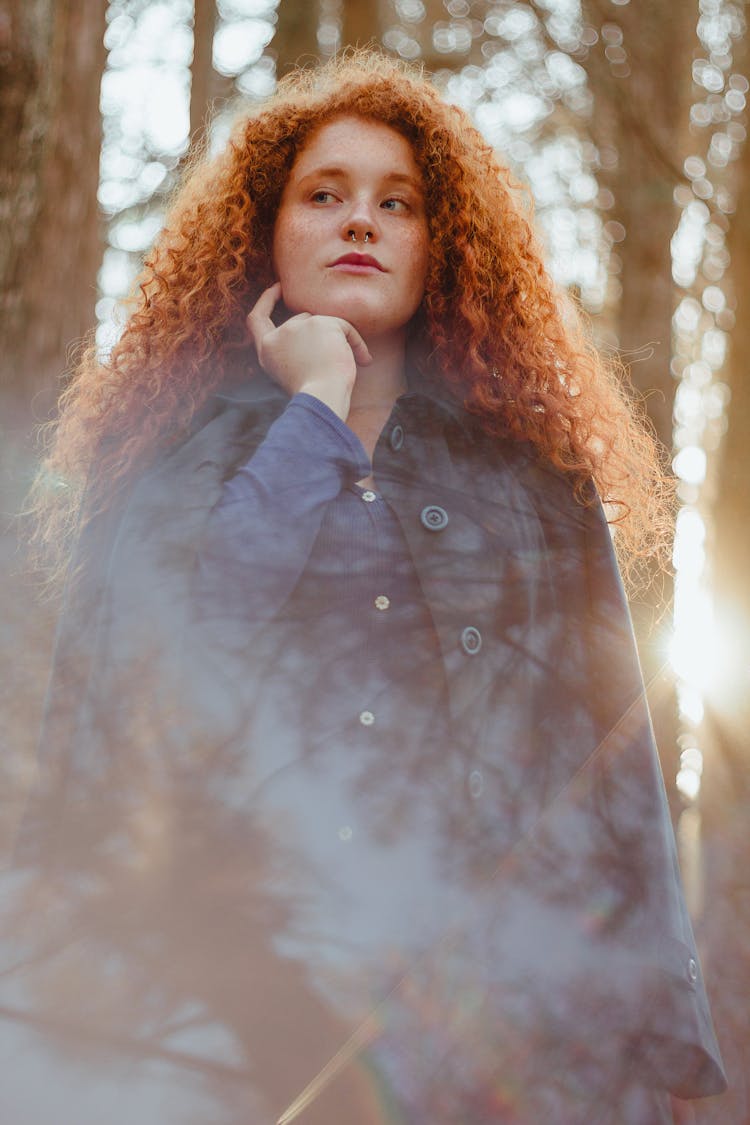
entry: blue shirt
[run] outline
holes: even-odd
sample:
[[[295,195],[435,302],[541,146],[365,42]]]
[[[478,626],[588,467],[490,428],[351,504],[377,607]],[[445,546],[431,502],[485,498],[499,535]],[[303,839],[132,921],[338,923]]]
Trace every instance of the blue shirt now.
[[[156,1124],[231,1115],[239,1103],[253,1120],[275,1120],[315,1079],[333,1079],[316,1093],[311,1121],[369,1120],[370,1094],[380,1090],[409,1125],[475,1121],[668,1122],[667,1088],[683,1096],[718,1092],[724,1083],[693,939],[677,879],[674,846],[625,608],[601,509],[576,503],[568,481],[518,444],[491,439],[421,388],[399,399],[372,458],[381,498],[356,487],[371,468],[355,435],[317,400],[299,396],[286,406],[262,387],[217,397],[190,436],[160,457],[121,505],[85,527],[61,631],[47,711],[41,783],[27,822],[27,865],[40,861],[40,894],[20,880],[20,945],[12,931],[5,981],[53,1033],[63,1051],[14,1052],[3,1092],[14,1082],[20,1117],[37,1092],[83,1125],[112,1115]],[[382,1032],[361,1057],[349,1058],[350,1035],[374,1024]],[[161,1086],[161,1050],[174,1072]]]
[[[251,459],[226,484],[220,501],[211,514],[199,562],[198,598],[205,621],[219,642],[237,631],[255,668],[265,662],[264,693],[279,691],[278,723],[293,731],[306,751],[340,738],[351,748],[389,745],[395,754],[434,738],[443,722],[444,676],[437,635],[397,516],[377,490],[357,485],[372,469],[358,437],[324,404],[308,394],[295,395]]]

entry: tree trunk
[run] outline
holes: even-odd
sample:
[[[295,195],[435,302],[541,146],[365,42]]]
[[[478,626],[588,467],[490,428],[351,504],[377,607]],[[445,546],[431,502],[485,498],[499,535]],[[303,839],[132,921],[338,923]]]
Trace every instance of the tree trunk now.
[[[746,688],[742,687],[743,670],[750,669],[750,146],[746,142],[743,149],[739,169],[740,179],[736,214],[732,217],[729,236],[733,288],[736,295],[736,325],[731,336],[731,346],[726,376],[732,396],[728,407],[728,428],[721,445],[719,485],[714,513],[715,538],[712,558],[718,617],[724,634],[733,639],[728,720],[737,727],[737,735],[743,731],[743,726],[750,717],[750,706]],[[744,740],[750,727],[744,725]]]
[[[717,1125],[745,1125],[750,1098],[750,1046],[747,1033],[747,998],[750,993],[750,967],[747,954],[747,936],[750,926],[750,872],[747,861],[747,847],[750,836],[750,778],[748,740],[750,725],[750,468],[748,457],[748,436],[750,429],[750,264],[747,252],[750,238],[750,149],[746,142],[741,160],[739,193],[729,235],[737,321],[732,337],[727,377],[731,390],[727,430],[721,451],[712,555],[716,616],[721,643],[722,679],[711,694],[706,733],[704,781],[701,792],[706,860],[706,897],[710,905],[699,929],[707,950],[709,984],[713,984],[714,1018],[729,1074],[730,1089],[701,1120]]]
[[[646,5],[613,6],[606,0],[588,0],[584,5],[585,19],[599,33],[599,41],[590,52],[586,66],[595,102],[594,137],[602,153],[612,153],[612,166],[603,170],[601,178],[615,196],[611,219],[624,229],[624,239],[616,245],[622,290],[616,315],[616,329],[620,348],[637,390],[648,396],[648,411],[662,444],[671,449],[674,383],[670,371],[672,319],[674,303],[670,246],[679,215],[673,199],[674,187],[682,180],[683,144],[690,105],[691,79],[689,61],[695,39],[696,11],[690,4],[675,5],[671,0],[654,0]]]
[[[194,0],[193,39],[193,55],[191,67],[190,114],[190,127],[191,149],[200,146],[205,132],[213,90],[213,42],[216,19],[216,0]]]
[[[0,10],[2,74],[0,84],[0,219],[6,237],[0,258],[0,332],[3,338],[2,385],[17,392],[44,387],[66,367],[66,348],[93,326],[96,280],[102,252],[102,234],[97,202],[101,130],[99,90],[105,58],[103,42],[106,5],[97,0],[12,0]]]
[[[341,47],[356,46],[379,45],[383,27],[381,0],[370,0],[366,4],[360,0],[343,0],[342,7],[342,22]]]
[[[101,126],[98,96],[105,57],[103,42],[106,4],[97,0],[0,0],[0,329],[3,344],[0,362],[0,509],[4,514],[0,537],[0,562],[3,574],[2,611],[6,660],[0,679],[0,708],[3,714],[3,755],[0,767],[0,786],[8,798],[0,815],[0,852],[10,846],[33,762],[51,638],[51,611],[37,602],[36,592],[22,576],[24,560],[17,547],[18,526],[7,516],[18,512],[34,471],[34,458],[29,435],[32,409],[36,418],[46,415],[54,400],[57,382],[66,365],[66,348],[93,326],[97,273],[103,251],[97,201]],[[36,392],[46,390],[43,402]]]
[[[272,46],[277,53],[277,77],[282,78],[285,74],[299,66],[315,66],[321,61],[317,36],[320,19],[320,7],[319,0],[281,0],[278,10],[278,20]]]
[[[692,5],[674,5],[671,0],[653,0],[650,4],[612,6],[608,0],[586,0],[583,21],[593,26],[600,37],[585,63],[594,100],[593,136],[603,157],[602,184],[611,190],[615,203],[609,215],[619,266],[620,294],[613,318],[619,349],[637,392],[645,397],[648,414],[663,447],[672,448],[674,381],[670,370],[673,309],[675,303],[670,244],[679,216],[673,197],[674,188],[682,179],[683,145],[689,113],[691,82],[690,61],[695,35],[696,11]],[[672,589],[671,577],[654,573],[651,585],[631,605],[646,684],[662,680]],[[653,719],[674,816],[679,815],[680,803],[674,784],[678,763],[676,699],[673,690],[662,690],[653,707]]]

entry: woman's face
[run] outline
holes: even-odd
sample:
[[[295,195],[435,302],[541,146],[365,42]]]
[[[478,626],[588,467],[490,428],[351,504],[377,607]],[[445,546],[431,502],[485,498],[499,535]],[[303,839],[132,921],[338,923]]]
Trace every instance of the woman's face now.
[[[285,304],[291,311],[344,317],[369,341],[401,334],[421,303],[428,263],[429,240],[422,177],[407,139],[387,125],[353,116],[341,116],[317,129],[297,156],[281,199],[273,237],[273,262]]]

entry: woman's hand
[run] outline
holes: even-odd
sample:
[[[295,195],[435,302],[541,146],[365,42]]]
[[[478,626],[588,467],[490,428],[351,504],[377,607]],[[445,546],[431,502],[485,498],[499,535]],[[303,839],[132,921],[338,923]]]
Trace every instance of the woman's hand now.
[[[246,320],[261,366],[290,396],[302,392],[315,396],[331,408],[342,420],[346,420],[358,365],[365,366],[373,360],[363,339],[353,326],[342,318],[304,313],[297,314],[278,327],[272,322],[271,313],[281,294],[281,285],[277,282],[262,293]]]

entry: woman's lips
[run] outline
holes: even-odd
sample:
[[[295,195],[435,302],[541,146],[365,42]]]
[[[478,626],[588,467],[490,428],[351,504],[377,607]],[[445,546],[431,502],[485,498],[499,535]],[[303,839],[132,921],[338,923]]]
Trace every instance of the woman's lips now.
[[[359,273],[385,272],[384,268],[373,256],[354,253],[348,253],[333,262],[330,268],[334,268],[342,270],[346,272]]]

